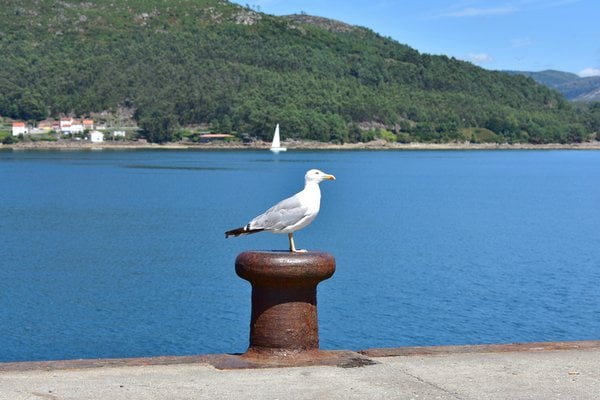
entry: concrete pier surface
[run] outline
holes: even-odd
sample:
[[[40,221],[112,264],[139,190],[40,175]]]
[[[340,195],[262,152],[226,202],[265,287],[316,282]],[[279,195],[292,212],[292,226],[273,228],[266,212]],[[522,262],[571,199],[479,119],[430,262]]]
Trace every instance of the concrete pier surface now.
[[[532,343],[504,345],[425,347],[364,350],[360,352],[326,352],[316,363],[303,359],[284,367],[275,367],[278,363],[249,364],[235,355],[219,355],[108,360],[83,360],[48,362],[0,363],[0,399],[14,400],[29,399],[108,399],[112,400],[155,399],[450,399],[600,399],[600,341]]]

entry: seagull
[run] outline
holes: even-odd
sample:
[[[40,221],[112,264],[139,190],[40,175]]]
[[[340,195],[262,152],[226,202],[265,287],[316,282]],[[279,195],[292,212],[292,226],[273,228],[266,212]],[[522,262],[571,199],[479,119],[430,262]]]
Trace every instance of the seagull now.
[[[319,183],[325,180],[333,180],[337,179],[333,175],[325,173],[317,169],[311,169],[305,173],[305,185],[303,190],[288,198],[283,200],[267,210],[267,211],[251,220],[247,225],[225,232],[225,237],[245,235],[263,231],[267,231],[278,234],[288,234],[290,248],[290,252],[304,252],[307,250],[297,250],[294,243],[293,233],[309,225],[316,217],[320,208],[320,199],[321,195],[320,190]]]

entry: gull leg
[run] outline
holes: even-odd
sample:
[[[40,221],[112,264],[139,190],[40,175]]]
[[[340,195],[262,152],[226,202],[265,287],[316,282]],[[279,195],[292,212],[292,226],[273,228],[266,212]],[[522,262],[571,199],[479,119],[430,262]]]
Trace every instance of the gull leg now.
[[[306,252],[306,250],[299,250],[295,248],[294,240],[293,237],[293,233],[288,233],[288,235],[290,246],[290,252]]]

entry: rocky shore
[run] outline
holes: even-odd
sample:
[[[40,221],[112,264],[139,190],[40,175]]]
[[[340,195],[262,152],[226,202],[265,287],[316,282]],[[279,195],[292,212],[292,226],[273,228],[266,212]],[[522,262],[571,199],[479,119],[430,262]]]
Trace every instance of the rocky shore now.
[[[391,143],[381,140],[376,140],[368,143],[357,143],[337,144],[312,141],[287,141],[281,144],[291,150],[528,150],[561,149],[600,150],[600,141],[565,144],[507,144],[485,143],[476,144],[467,142],[455,143]],[[122,141],[95,143],[87,141],[59,140],[54,142],[46,141],[28,141],[7,145],[0,144],[0,149],[27,150],[85,150],[108,149],[120,150],[143,149],[186,149],[209,150],[237,150],[268,149],[271,144],[259,141],[248,144],[244,144],[240,142],[222,142],[200,143],[178,142],[159,144],[137,141]]]

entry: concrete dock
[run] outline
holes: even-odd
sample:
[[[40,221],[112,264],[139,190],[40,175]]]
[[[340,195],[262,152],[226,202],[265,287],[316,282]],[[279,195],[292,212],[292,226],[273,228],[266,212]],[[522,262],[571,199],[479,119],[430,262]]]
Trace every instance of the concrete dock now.
[[[502,345],[398,348],[392,349],[374,349],[357,352],[327,352],[325,357],[315,363],[306,360],[283,367],[267,362],[261,364],[240,362],[237,355],[218,355],[127,359],[10,363],[0,363],[0,400],[48,399],[65,400],[98,399],[123,400],[144,399],[418,399],[600,399],[600,341],[533,343]]]

